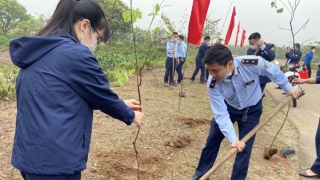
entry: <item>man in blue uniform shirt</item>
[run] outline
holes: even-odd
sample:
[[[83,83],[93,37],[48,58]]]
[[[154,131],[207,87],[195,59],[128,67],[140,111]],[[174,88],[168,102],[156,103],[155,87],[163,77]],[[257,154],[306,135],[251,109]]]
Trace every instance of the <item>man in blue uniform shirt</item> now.
[[[166,50],[167,54],[166,63],[166,69],[164,77],[164,86],[166,87],[173,83],[173,67],[171,66],[174,66],[174,70],[176,66],[176,62],[174,60],[177,56],[176,57],[177,47],[177,43],[178,33],[173,31],[172,38],[167,44]]]
[[[247,55],[254,55],[259,56],[270,62],[274,60],[275,58],[275,48],[274,44],[270,43],[266,43],[261,39],[261,35],[257,32],[255,32],[250,35],[248,39],[249,41],[250,47],[247,51]],[[272,82],[271,81],[267,76],[260,76],[259,78],[260,86],[263,93],[265,87],[268,82]]]
[[[177,67],[176,69],[178,74],[178,78],[177,83],[181,83],[181,82],[183,78],[182,67],[185,61],[185,60],[187,53],[187,46],[185,42],[184,41],[184,36],[182,35],[178,35],[178,40],[177,57]]]
[[[210,48],[202,61],[207,67],[211,75],[208,80],[207,86],[210,99],[211,108],[214,114],[206,144],[202,151],[199,163],[194,176],[187,180],[198,180],[211,168],[217,156],[222,141],[226,136],[232,147],[237,148],[239,152],[236,157],[231,178],[233,180],[242,180],[246,179],[252,147],[254,142],[255,135],[245,144],[240,140],[258,124],[262,113],[262,99],[263,95],[260,88],[259,81],[259,75],[267,76],[274,82],[284,89],[287,94],[297,98],[300,94],[300,90],[292,87],[288,80],[278,67],[258,56],[242,56],[233,58],[231,51],[225,46],[220,44]],[[237,121],[239,132],[239,137],[236,135],[233,123]]]
[[[196,67],[191,78],[191,82],[194,82],[195,78],[200,70],[201,70],[200,79],[200,84],[205,84],[205,67],[202,61],[209,47],[208,44],[210,41],[210,36],[206,36],[205,35],[204,40],[201,44],[198,50],[198,53],[195,60],[196,62]]]
[[[312,77],[311,76],[311,72],[312,74],[311,69],[311,64],[313,57],[314,52],[316,51],[316,47],[312,46],[310,52],[306,54],[303,66],[304,68],[305,66],[308,71],[308,78]]]

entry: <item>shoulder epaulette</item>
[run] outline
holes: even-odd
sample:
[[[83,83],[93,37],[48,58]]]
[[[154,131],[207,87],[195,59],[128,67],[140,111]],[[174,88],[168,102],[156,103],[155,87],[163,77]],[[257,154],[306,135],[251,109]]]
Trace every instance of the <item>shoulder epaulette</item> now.
[[[259,59],[242,59],[241,62],[243,65],[249,66],[258,65]]]

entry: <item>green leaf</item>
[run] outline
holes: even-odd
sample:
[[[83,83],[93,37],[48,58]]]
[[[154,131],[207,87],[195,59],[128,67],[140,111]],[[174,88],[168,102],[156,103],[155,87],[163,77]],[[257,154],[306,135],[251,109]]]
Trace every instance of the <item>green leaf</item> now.
[[[141,19],[142,17],[142,12],[138,9],[135,10],[137,18]]]
[[[271,4],[272,9],[275,5],[275,2],[273,0],[271,3]]]
[[[155,12],[159,12],[160,10],[160,6],[161,5],[157,4],[155,6]]]
[[[278,13],[282,13],[284,9],[283,8],[277,9],[276,13],[277,12]]]
[[[159,14],[156,13],[149,13],[148,16],[155,16]]]
[[[128,11],[124,11],[126,12],[123,12],[122,16],[123,14],[123,18],[124,22],[129,22],[130,20],[130,13],[129,15]]]

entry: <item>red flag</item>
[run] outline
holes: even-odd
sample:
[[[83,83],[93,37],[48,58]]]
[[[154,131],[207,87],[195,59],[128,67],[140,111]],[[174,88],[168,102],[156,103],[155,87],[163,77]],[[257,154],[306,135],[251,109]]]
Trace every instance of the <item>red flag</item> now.
[[[203,33],[204,25],[208,9],[210,2],[210,0],[193,0],[193,5],[190,18],[188,30],[188,43],[199,45],[201,41],[202,33]]]
[[[238,36],[240,29],[240,20],[238,25],[236,37],[235,46],[239,45],[238,44]]]
[[[243,47],[245,39],[246,39],[246,31],[244,30],[243,29],[241,41],[240,44],[240,46]]]
[[[234,6],[233,10],[232,15],[229,26],[226,36],[225,41],[225,45],[228,45],[232,34],[233,28],[234,30],[235,20],[236,13],[236,9]]]

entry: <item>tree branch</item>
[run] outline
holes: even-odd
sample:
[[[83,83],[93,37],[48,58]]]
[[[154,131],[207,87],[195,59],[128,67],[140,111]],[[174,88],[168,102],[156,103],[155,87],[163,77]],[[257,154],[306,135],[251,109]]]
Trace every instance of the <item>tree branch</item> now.
[[[307,22],[304,23],[294,35],[296,35],[303,27],[303,29],[308,25],[306,24],[310,21],[309,20],[308,18]]]

